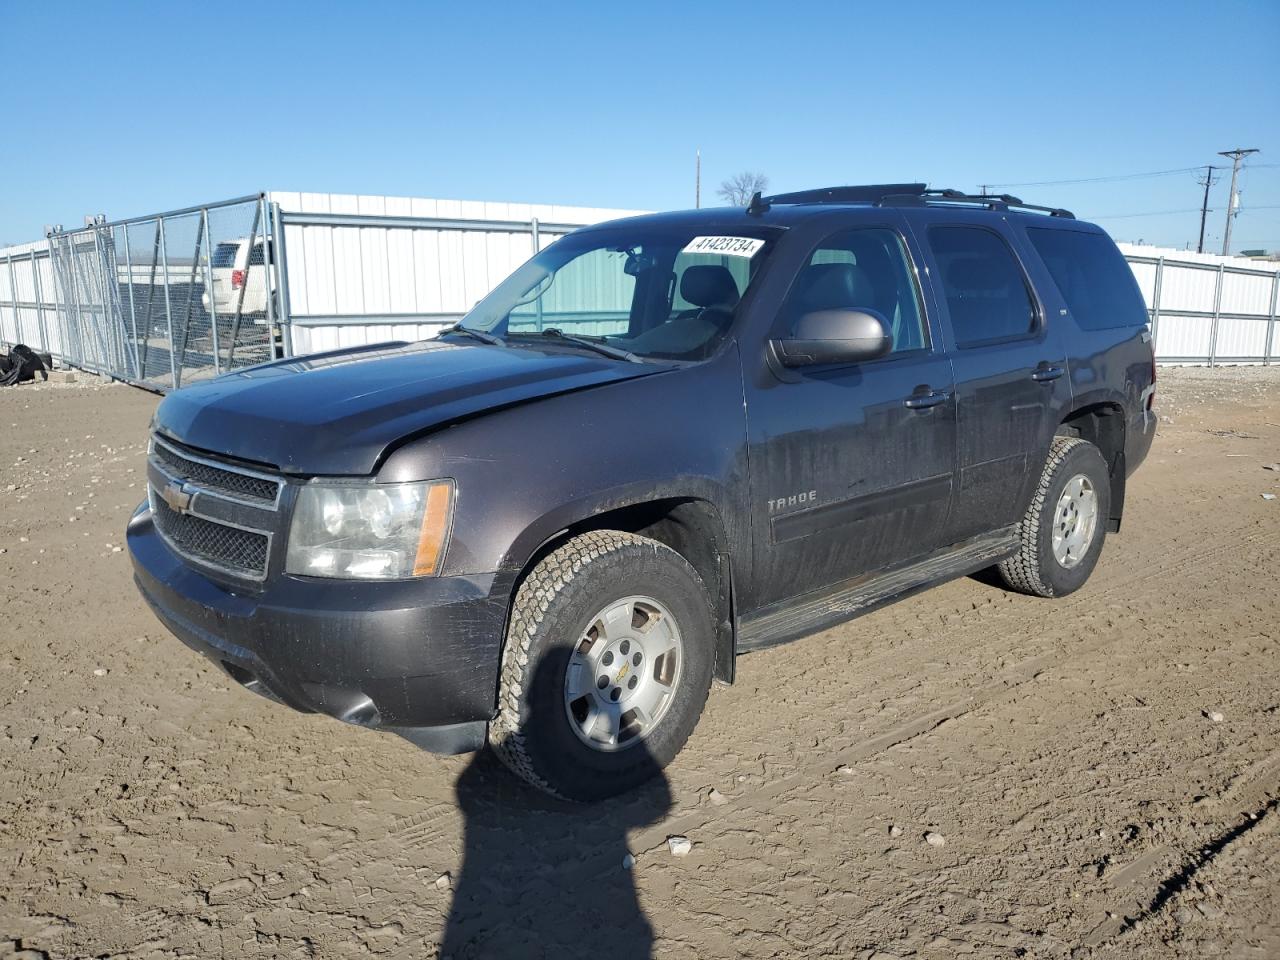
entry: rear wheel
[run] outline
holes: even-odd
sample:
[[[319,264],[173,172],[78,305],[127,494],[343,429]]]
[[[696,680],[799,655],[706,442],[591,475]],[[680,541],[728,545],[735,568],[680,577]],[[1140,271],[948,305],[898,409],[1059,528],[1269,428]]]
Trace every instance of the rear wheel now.
[[[539,562],[521,585],[515,601],[502,662],[498,711],[489,729],[490,745],[509,768],[539,789],[567,799],[586,801],[604,798],[634,788],[660,771],[680,751],[696,724],[706,700],[712,675],[714,624],[707,592],[697,573],[679,554],[657,541],[619,531],[597,531],[577,536]]]
[[[1086,582],[1098,560],[1105,538],[1106,521],[1110,514],[1110,480],[1105,460],[1095,445],[1074,437],[1055,437],[1029,508],[1018,526],[1019,552],[997,566],[1003,580],[1012,589],[1035,596],[1056,597],[1070,594]]]

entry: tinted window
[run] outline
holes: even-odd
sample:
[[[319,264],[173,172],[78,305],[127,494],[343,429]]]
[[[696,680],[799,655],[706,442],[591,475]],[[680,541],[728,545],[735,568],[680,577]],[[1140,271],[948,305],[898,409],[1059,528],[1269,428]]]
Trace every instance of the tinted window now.
[[[1091,330],[1142,325],[1148,321],[1147,311],[1131,269],[1110,239],[1102,235],[1061,229],[1031,228],[1027,234],[1049,270],[1071,313],[1080,327]]]
[[[259,266],[264,265],[263,249],[263,243],[260,241],[255,244],[250,253],[248,260],[248,266]]]
[[[917,290],[901,240],[893,230],[879,228],[864,228],[844,231],[825,240],[813,253],[797,277],[788,298],[787,317],[792,329],[800,316],[809,311],[831,309],[872,309],[885,317],[893,334],[893,352],[897,353],[924,348],[929,342]]]
[[[238,243],[220,243],[216,245],[212,259],[212,267],[219,268],[233,267],[235,263],[236,257],[239,247]]]
[[[935,226],[929,230],[929,240],[938,264],[942,289],[946,298],[957,345],[962,347],[1027,334],[1035,324],[1035,311],[1023,273],[1005,241],[994,232],[982,228],[959,226]]]

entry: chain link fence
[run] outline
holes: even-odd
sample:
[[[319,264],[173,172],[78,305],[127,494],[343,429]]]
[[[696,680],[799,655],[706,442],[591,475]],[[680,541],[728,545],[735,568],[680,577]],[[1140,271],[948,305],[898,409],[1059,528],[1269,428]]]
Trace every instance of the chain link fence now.
[[[283,349],[278,329],[278,266],[272,254],[276,211],[263,194],[156,215],[50,233],[46,247],[5,257],[14,330],[4,338],[50,352],[65,364],[163,391],[176,389],[191,381],[275,358]]]

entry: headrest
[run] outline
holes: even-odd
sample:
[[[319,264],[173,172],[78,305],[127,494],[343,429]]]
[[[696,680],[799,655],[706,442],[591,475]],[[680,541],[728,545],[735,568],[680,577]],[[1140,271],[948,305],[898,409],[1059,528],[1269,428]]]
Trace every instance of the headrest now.
[[[682,298],[687,302],[699,307],[718,307],[730,309],[737,305],[739,298],[739,292],[732,274],[724,265],[702,264],[688,266],[681,277],[680,291]]]
[[[803,312],[831,309],[849,309],[874,306],[874,291],[865,272],[854,263],[824,263],[808,265],[799,276],[798,302]]]

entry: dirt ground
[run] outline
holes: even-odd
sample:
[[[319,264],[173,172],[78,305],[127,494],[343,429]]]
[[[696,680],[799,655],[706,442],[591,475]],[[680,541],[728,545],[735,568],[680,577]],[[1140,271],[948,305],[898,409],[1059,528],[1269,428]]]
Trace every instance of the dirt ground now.
[[[714,688],[700,727],[664,781],[636,796],[593,807],[559,806],[514,783],[489,756],[433,758],[399,739],[288,711],[243,691],[161,629],[133,589],[122,528],[143,493],[144,438],[157,397],[125,386],[20,386],[0,395],[0,957],[435,957],[905,957],[1280,957],[1280,498],[1280,472],[1263,468],[1280,460],[1280,369],[1161,370],[1157,404],[1165,419],[1149,461],[1132,481],[1125,521],[1086,588],[1059,602],[1014,596],[974,578],[957,581],[825,633],[743,658],[736,686]],[[692,841],[687,856],[673,856],[668,837]]]

